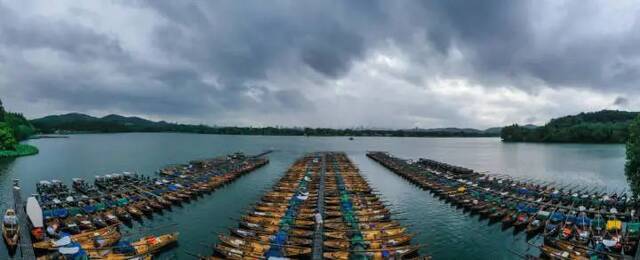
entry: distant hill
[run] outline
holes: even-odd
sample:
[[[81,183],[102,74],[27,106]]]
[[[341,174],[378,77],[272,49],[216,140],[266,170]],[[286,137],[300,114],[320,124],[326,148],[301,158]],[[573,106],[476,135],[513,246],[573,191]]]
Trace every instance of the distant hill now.
[[[465,128],[412,129],[400,130],[376,129],[341,129],[319,128],[286,128],[264,127],[214,127],[203,125],[195,125],[168,123],[163,121],[157,122],[137,117],[127,117],[119,115],[110,115],[100,118],[78,113],[60,115],[54,115],[32,120],[32,124],[44,133],[102,133],[125,132],[175,132],[242,135],[282,135],[335,136],[387,136],[410,137],[498,137],[499,133],[496,128],[491,128],[491,131]]]
[[[137,117],[127,117],[113,114],[100,118],[78,113],[68,113],[70,114],[46,116],[42,118],[31,120],[32,124],[41,131],[45,133],[52,133],[57,131],[68,132],[151,132],[178,131],[182,125],[176,124],[171,124],[164,122],[156,122]]]
[[[502,141],[513,142],[563,142],[586,143],[622,143],[626,141],[628,136],[628,128],[631,121],[640,114],[637,112],[632,112],[612,110],[601,110],[603,111],[583,113],[553,119],[542,127],[535,127],[514,125],[503,128],[501,135]]]
[[[413,131],[431,133],[438,133],[442,134],[447,133],[453,134],[468,135],[474,135],[499,136],[501,131],[502,127],[497,127],[489,128],[485,130],[481,130],[472,128],[462,128],[448,127],[446,128],[433,128],[425,129],[417,128],[406,130],[407,131]]]

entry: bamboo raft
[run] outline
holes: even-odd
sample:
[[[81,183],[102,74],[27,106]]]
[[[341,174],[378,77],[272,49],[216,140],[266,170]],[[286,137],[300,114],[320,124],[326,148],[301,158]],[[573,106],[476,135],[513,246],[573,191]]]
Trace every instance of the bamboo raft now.
[[[623,259],[627,255],[635,255],[640,237],[640,223],[637,216],[638,204],[623,192],[609,194],[602,190],[575,185],[558,186],[550,182],[543,182],[532,179],[517,179],[512,177],[478,173],[470,169],[426,159],[421,159],[416,162],[400,159],[383,152],[368,152],[367,156],[407,180],[431,192],[437,197],[457,207],[463,208],[470,214],[477,214],[494,222],[502,222],[504,228],[512,226],[517,230],[526,231],[528,236],[544,235],[544,244],[537,246],[545,257],[556,259],[585,259],[589,257],[604,257],[610,259]]]
[[[231,228],[229,235],[219,235],[219,243],[214,246],[215,253],[207,259],[225,258],[230,259],[264,259],[275,257],[302,259],[312,258],[315,254],[313,245],[317,243],[317,237],[321,238],[322,253],[320,257],[327,259],[347,259],[356,258],[389,259],[417,258],[420,246],[411,244],[411,235],[398,222],[391,219],[391,213],[371,190],[368,184],[344,153],[317,153],[308,155],[296,161],[273,187],[271,191],[266,192],[253,209],[243,216],[237,228]],[[322,232],[319,237],[316,232]]]

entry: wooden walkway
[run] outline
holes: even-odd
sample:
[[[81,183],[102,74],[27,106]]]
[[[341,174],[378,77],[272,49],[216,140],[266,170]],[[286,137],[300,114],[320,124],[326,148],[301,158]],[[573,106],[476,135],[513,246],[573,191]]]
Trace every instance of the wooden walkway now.
[[[321,162],[320,181],[318,189],[318,194],[317,211],[322,215],[323,219],[325,218],[324,209],[324,199],[326,167],[326,155],[322,153],[320,164]],[[323,235],[324,231],[323,229],[323,225],[316,225],[313,241],[313,247],[312,260],[323,260],[323,242],[324,240]]]
[[[20,237],[19,246],[17,250],[19,250],[19,256],[23,259],[36,259],[34,250],[32,246],[30,234],[30,228],[28,223],[28,219],[25,210],[25,205],[22,199],[21,194],[21,189],[17,179],[14,179],[13,193],[14,201],[14,206],[16,213],[18,217],[18,223],[20,227]]]

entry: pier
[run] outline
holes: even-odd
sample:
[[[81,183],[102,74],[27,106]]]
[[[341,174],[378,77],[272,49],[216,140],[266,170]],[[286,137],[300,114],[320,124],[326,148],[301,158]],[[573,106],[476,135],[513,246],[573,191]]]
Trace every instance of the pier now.
[[[21,190],[18,179],[14,179],[13,193],[14,201],[14,208],[16,212],[18,219],[18,223],[20,227],[20,238],[19,245],[17,249],[21,258],[26,259],[35,259],[35,254],[34,250],[32,246],[31,239],[29,231],[30,229],[27,215],[25,211],[25,205],[22,199]]]
[[[489,219],[489,223],[502,222],[503,228],[514,227],[514,234],[521,231],[532,237],[541,234],[545,239],[543,244],[538,246],[544,254],[551,257],[562,252],[584,256],[589,249],[592,254],[620,259],[628,259],[635,255],[637,260],[640,252],[637,247],[640,238],[630,233],[628,227],[639,225],[637,212],[638,206],[637,201],[628,199],[625,193],[609,193],[580,185],[559,186],[549,182],[540,182],[533,179],[519,179],[503,175],[480,173],[466,168],[426,159],[415,161],[398,158],[384,152],[368,152],[367,156],[391,171],[420,187],[431,192],[434,196],[472,215],[478,214],[483,219]],[[597,251],[593,248],[586,248],[583,244],[593,240],[593,245],[599,244],[605,247],[605,238],[609,246],[614,245],[620,250]],[[588,230],[586,237],[575,230]],[[535,220],[542,221],[542,224],[532,224]],[[553,224],[551,229],[547,229],[549,222]]]
[[[269,154],[275,151],[271,150],[268,150],[263,152],[262,153],[251,156],[249,157],[254,158],[258,158]]]
[[[259,199],[254,208],[241,217],[238,228],[232,228],[229,235],[219,234],[219,243],[215,245],[214,257],[237,259],[274,257],[296,259],[363,259],[363,256],[382,259],[411,259],[419,257],[420,246],[411,244],[412,237],[406,228],[392,218],[392,213],[360,174],[359,170],[344,153],[335,152],[310,153],[297,160],[277,183]],[[323,225],[318,225],[315,220],[316,212],[323,215]]]
[[[320,158],[320,162],[321,166],[320,171],[320,178],[318,190],[317,213],[321,214],[323,221],[326,217],[324,210],[325,194],[324,195],[325,187],[326,165],[326,157],[323,153]],[[316,260],[320,260],[324,259],[323,254],[324,229],[323,224],[320,225],[316,224],[316,227],[313,240],[313,248],[312,259]]]

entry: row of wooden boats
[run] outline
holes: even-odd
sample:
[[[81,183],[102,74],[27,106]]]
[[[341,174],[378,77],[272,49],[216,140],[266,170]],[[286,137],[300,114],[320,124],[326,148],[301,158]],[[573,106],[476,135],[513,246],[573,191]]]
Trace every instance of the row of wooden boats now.
[[[326,259],[341,259],[360,258],[383,259],[417,257],[419,247],[410,244],[411,236],[398,222],[391,219],[391,213],[359,174],[357,169],[343,153],[314,153],[297,160],[274,186],[272,190],[264,194],[251,210],[241,217],[238,227],[231,228],[229,235],[219,235],[214,255],[208,258],[249,259],[286,258],[305,259],[317,254]]]
[[[80,178],[74,178],[71,188],[59,180],[41,181],[36,184],[36,194],[27,199],[25,208],[34,248],[42,259],[149,259],[153,253],[177,240],[177,232],[158,236],[148,236],[132,242],[122,241],[119,224],[146,217],[151,218],[153,213],[159,213],[172,207],[198,198],[236,179],[241,176],[265,165],[269,162],[264,153],[257,156],[246,156],[240,153],[210,159],[194,161],[184,165],[173,165],[158,171],[159,177],[151,177],[127,172],[97,176],[92,184]],[[7,209],[3,218],[3,238],[12,253],[19,242],[20,232],[29,232],[20,230],[17,213],[12,209]]]
[[[35,241],[39,241],[49,238],[55,239],[59,237],[60,232],[75,234],[93,230],[120,223],[126,224],[135,219],[151,218],[154,213],[161,214],[163,210],[170,210],[173,205],[178,205],[198,198],[268,163],[267,159],[263,157],[248,157],[235,154],[222,159],[217,158],[195,162],[186,165],[172,166],[162,170],[171,169],[172,175],[155,178],[133,173],[112,174],[96,177],[93,185],[80,178],[74,178],[72,188],[59,181],[39,181],[37,189],[40,193],[34,199],[30,198],[27,202],[32,210],[27,211],[34,225],[33,236]]]
[[[638,230],[640,226],[632,203],[599,203],[596,208],[586,208],[591,204],[581,203],[586,200],[567,199],[563,198],[594,198],[601,197],[600,192],[579,190],[575,188],[558,188],[549,184],[535,183],[531,180],[520,180],[504,177],[496,177],[471,172],[467,169],[429,160],[421,160],[417,162],[406,161],[383,152],[369,152],[367,156],[378,162],[392,171],[419,186],[430,191],[436,196],[472,214],[477,214],[494,222],[502,222],[504,228],[512,226],[517,230],[526,231],[530,238],[541,233],[545,238],[544,249],[566,250],[567,245],[588,249],[591,256],[621,257],[621,254],[635,254],[640,236]],[[610,197],[620,197],[620,194],[610,194]],[[618,209],[624,210],[625,214],[618,213]],[[556,252],[551,250],[540,250],[544,252]]]
[[[93,231],[74,235],[65,235],[56,240],[50,240],[38,242],[33,244],[39,255],[37,259],[41,260],[74,259],[99,259],[110,260],[133,259],[151,259],[154,255],[177,242],[178,238],[178,232],[155,236],[153,235],[145,236],[135,241],[127,241],[123,240],[117,226],[114,225]]]

